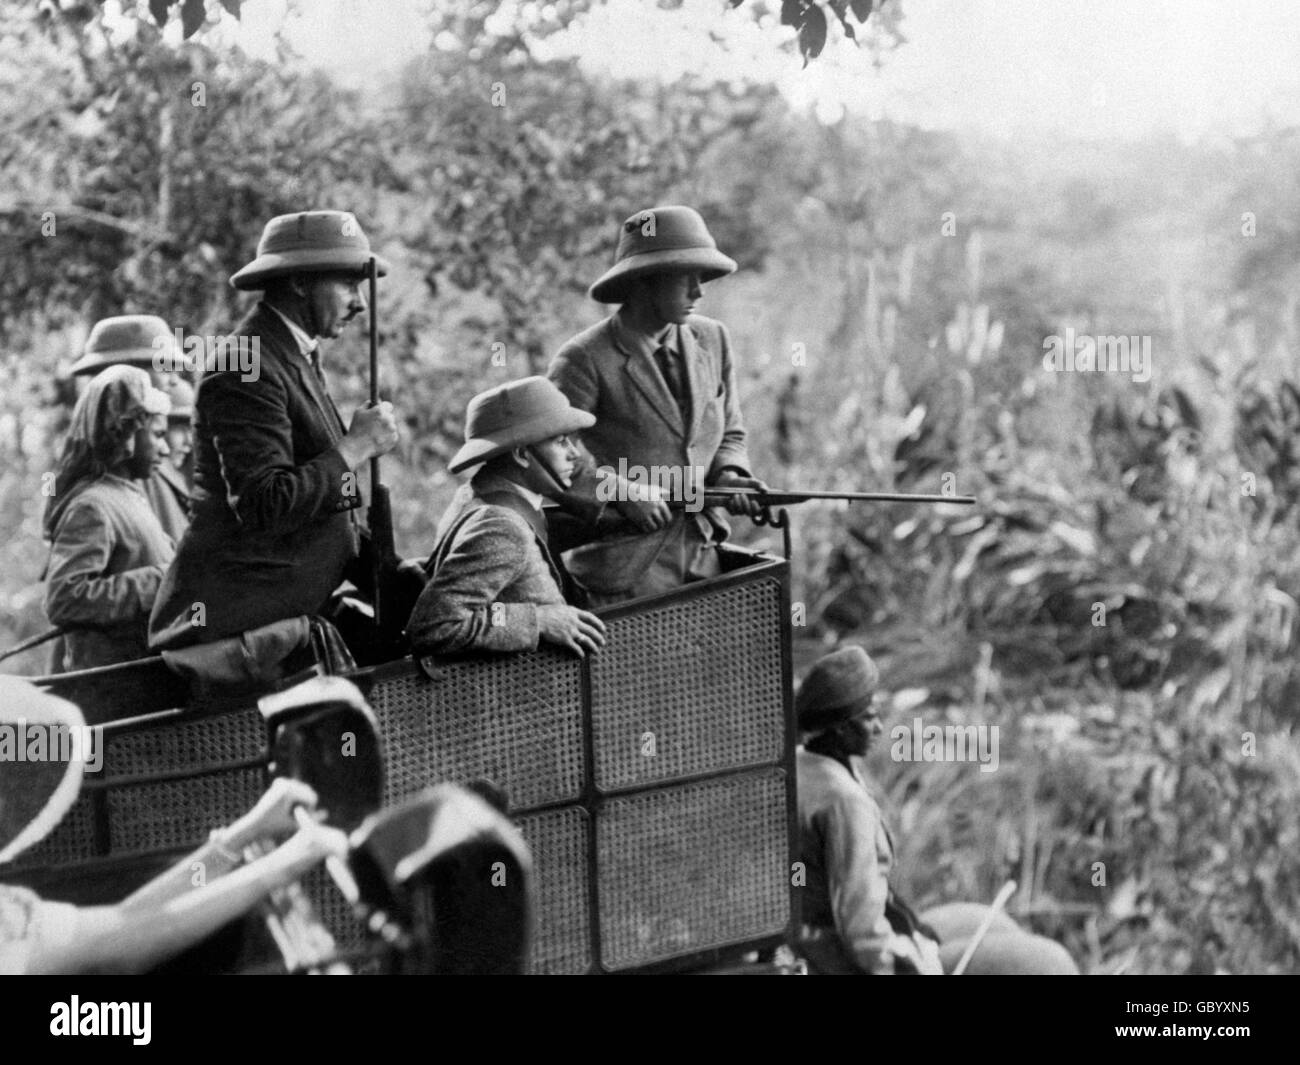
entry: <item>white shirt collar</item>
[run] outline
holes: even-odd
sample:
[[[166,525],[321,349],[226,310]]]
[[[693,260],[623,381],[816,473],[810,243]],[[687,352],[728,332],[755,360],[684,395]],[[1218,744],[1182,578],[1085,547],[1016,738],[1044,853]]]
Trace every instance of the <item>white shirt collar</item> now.
[[[545,497],[541,494],[507,478],[501,478],[501,483],[522,497],[534,510],[541,511]]]
[[[621,307],[613,313],[613,317],[616,339],[630,355],[643,354],[652,358],[661,345],[675,351],[680,349],[677,334],[677,327],[671,325],[665,330],[661,339],[640,332],[630,327]]]
[[[273,305],[267,303],[266,306],[280,318],[286,325],[300,353],[305,357],[309,357],[317,348],[317,340],[310,335],[299,324],[295,322]]]

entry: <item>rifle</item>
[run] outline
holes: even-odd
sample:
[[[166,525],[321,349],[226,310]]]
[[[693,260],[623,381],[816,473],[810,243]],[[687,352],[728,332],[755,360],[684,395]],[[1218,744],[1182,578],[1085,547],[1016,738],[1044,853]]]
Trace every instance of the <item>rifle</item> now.
[[[899,502],[972,505],[977,501],[973,496],[934,494],[871,492],[788,491],[773,489],[763,490],[739,487],[714,486],[704,488],[702,493],[704,506],[726,505],[729,500],[739,497],[755,498],[764,509],[798,504],[813,500],[841,500],[871,502]],[[687,505],[684,501],[672,500],[668,505],[674,509],[684,509]]]
[[[382,483],[379,456],[370,459],[370,503],[367,515],[370,544],[370,562],[374,607],[374,622],[377,638],[377,649],[380,653],[401,647],[403,630],[414,602],[408,594],[404,595],[399,575],[400,557],[396,554],[391,502],[388,487]],[[373,407],[379,403],[378,381],[377,280],[377,261],[372,255],[367,266],[369,289],[369,402]]]
[[[59,636],[64,634],[65,630],[61,627],[55,627],[27,639],[0,654],[0,662],[22,652],[47,642]]]
[[[975,497],[967,495],[879,492],[851,492],[763,490],[743,487],[713,486],[704,488],[697,499],[690,501],[678,498],[664,500],[671,510],[696,510],[711,506],[726,506],[729,501],[739,497],[757,499],[761,509],[752,519],[754,523],[782,530],[786,559],[790,558],[792,552],[788,514],[781,508],[814,500],[844,500],[848,501],[975,505]],[[629,531],[630,525],[620,515],[603,514],[596,526],[599,536]]]

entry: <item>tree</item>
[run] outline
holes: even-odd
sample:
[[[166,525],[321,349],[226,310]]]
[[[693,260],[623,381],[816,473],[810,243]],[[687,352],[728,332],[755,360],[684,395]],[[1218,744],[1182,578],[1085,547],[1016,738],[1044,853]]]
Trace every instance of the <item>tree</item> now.
[[[779,0],[779,24],[795,29],[797,46],[806,64],[823,52],[832,25],[838,24],[844,40],[857,41],[855,26],[864,27],[874,13],[884,38],[895,43],[902,39],[899,30],[899,0]],[[138,0],[120,0],[123,11],[152,19],[161,30],[174,15],[179,15],[185,40],[190,39],[208,23],[221,17],[218,7],[236,18],[240,17],[241,0]],[[94,18],[96,8],[102,8],[106,0],[44,0],[42,7],[43,17],[60,19],[75,25],[82,25]],[[537,15],[536,28],[540,33],[566,24],[602,0],[561,0],[548,6],[552,11]],[[748,7],[756,19],[770,16],[769,5],[778,0],[750,0]],[[480,3],[469,7],[469,13],[489,14]],[[727,0],[731,8],[740,8],[747,0]],[[667,0],[671,6],[679,6],[682,0]]]
[[[89,23],[78,32],[59,24],[38,34],[30,13],[9,2],[8,22],[19,30],[0,50],[0,97],[5,101],[0,122],[0,235],[11,252],[0,287],[0,333],[40,318],[60,320],[157,309],[164,297],[169,319],[201,333],[233,314],[235,294],[211,279],[242,261],[266,218],[312,201],[349,202],[369,179],[375,160],[359,150],[360,124],[339,121],[356,110],[355,96],[334,87],[323,74],[303,74],[282,64],[253,61],[238,52],[219,54],[197,42],[172,50],[148,24],[124,41],[113,40],[100,24]]]

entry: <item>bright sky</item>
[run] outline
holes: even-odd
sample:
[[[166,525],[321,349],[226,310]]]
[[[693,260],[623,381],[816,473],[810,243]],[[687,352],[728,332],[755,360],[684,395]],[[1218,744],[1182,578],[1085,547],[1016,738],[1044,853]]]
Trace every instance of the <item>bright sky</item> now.
[[[934,0],[902,0],[906,41],[876,72],[865,51],[833,38],[820,58],[803,71],[798,57],[775,47],[788,28],[763,29],[721,0],[684,0],[679,11],[663,11],[651,0],[607,0],[593,15],[553,41],[557,53],[577,56],[591,70],[672,81],[686,70],[707,70],[725,78],[771,80],[797,105],[813,107],[828,121],[849,110],[943,128],[979,128],[1003,134],[1063,130],[1086,136],[1139,136],[1154,128],[1194,136],[1209,132],[1250,133],[1266,122],[1300,124],[1300,4],[1293,0]],[[291,41],[311,61],[332,69],[349,82],[395,66],[430,47],[420,0],[308,0],[285,22],[286,0],[245,0],[242,25],[232,34],[251,51],[264,53],[275,27],[283,24]],[[725,49],[710,39],[710,30],[727,42]]]

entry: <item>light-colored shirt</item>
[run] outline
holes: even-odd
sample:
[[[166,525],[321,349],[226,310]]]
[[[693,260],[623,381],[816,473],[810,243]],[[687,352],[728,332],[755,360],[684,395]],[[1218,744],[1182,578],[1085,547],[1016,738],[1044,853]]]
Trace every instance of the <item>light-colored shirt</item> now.
[[[678,326],[670,324],[656,336],[643,333],[633,328],[628,322],[621,307],[612,314],[612,331],[615,342],[629,354],[634,355],[643,354],[654,362],[655,352],[661,347],[667,347],[674,352],[680,353],[681,349],[677,335]]]
[[[805,923],[815,928],[834,929],[844,953],[861,972],[882,973],[893,972],[893,932],[886,915],[893,850],[880,808],[860,775],[834,759],[799,748],[796,753],[800,855],[806,870],[806,894],[802,906]]]

